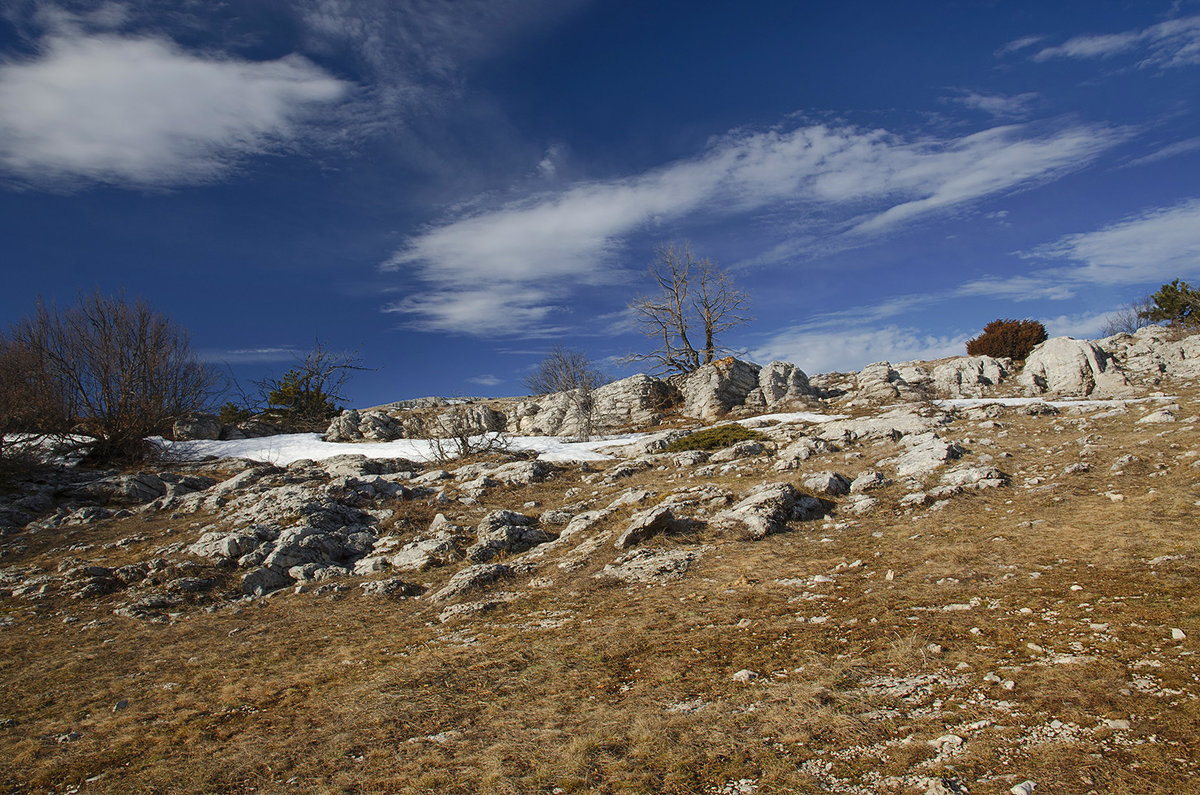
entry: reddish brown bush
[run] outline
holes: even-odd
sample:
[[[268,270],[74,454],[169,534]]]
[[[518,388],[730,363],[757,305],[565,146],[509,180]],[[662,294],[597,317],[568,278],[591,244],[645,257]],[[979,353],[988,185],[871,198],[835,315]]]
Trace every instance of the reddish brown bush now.
[[[986,325],[982,334],[966,343],[967,354],[972,356],[983,355],[999,358],[1008,357],[1022,362],[1034,347],[1047,339],[1047,331],[1041,322],[1030,320],[998,319]]]

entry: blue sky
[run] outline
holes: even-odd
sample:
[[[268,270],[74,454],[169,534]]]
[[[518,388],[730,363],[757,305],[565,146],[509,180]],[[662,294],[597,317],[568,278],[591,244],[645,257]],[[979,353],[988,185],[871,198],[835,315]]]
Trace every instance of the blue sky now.
[[[341,0],[85,3],[8,0],[0,18],[0,321],[29,313],[38,296],[69,304],[82,289],[141,295],[191,330],[194,348],[244,381],[282,370],[317,338],[336,350],[357,350],[371,370],[351,382],[350,402],[362,406],[416,395],[520,395],[522,377],[556,343],[585,350],[617,377],[635,371],[617,359],[647,347],[626,311],[659,244],[678,240],[727,267],[752,298],[755,321],[724,340],[756,361],[793,360],[810,373],[964,352],[965,340],[995,317],[1039,318],[1053,334],[1094,335],[1109,314],[1173,278],[1200,278],[1200,2],[591,2],[580,0]]]

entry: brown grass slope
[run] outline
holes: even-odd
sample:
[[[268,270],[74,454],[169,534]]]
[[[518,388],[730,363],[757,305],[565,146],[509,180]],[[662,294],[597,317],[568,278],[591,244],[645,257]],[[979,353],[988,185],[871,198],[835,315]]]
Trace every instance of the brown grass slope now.
[[[566,467],[547,483],[491,490],[478,506],[457,506],[464,524],[498,507],[540,512],[591,496],[602,504],[631,486],[658,494],[617,511],[592,531],[605,542],[574,571],[555,565],[567,551],[546,556],[536,572],[499,583],[480,595],[517,594],[480,612],[444,621],[428,598],[367,598],[355,585],[325,596],[288,590],[234,604],[197,596],[159,623],[113,615],[120,593],[84,600],[51,590],[40,598],[0,596],[0,786],[10,792],[316,792],[463,793],[924,792],[940,779],[948,791],[1003,792],[1027,778],[1049,793],[1200,792],[1200,709],[1199,470],[1200,434],[1196,424],[1137,425],[1152,406],[1136,404],[1123,413],[1096,419],[1093,412],[1034,417],[1015,407],[989,418],[963,411],[943,432],[978,458],[985,454],[1012,478],[1009,486],[967,492],[929,506],[900,507],[901,484],[871,492],[880,506],[860,516],[837,510],[825,520],[790,523],[787,530],[754,543],[696,521],[641,544],[649,548],[712,547],[679,579],[639,586],[595,576],[617,554],[610,541],[631,515],[679,488],[707,484],[741,494],[757,482],[798,479],[799,472],[775,472],[769,454],[699,476],[689,467],[651,468],[611,484],[580,467]],[[193,540],[210,517],[144,513],[89,525],[4,538],[3,568],[54,571],[67,556],[108,567],[146,558],[171,541]],[[806,462],[806,471],[837,470],[851,476],[898,452],[894,442],[856,444]],[[434,509],[425,502],[396,503],[398,528],[427,526]],[[192,574],[218,580],[214,593],[235,583],[235,573],[194,560]],[[1200,395],[1189,386],[1177,391],[1181,419],[1200,412]],[[455,568],[413,575],[431,591],[443,585]],[[1083,460],[1090,471],[1063,472]],[[734,681],[743,668],[759,676]]]

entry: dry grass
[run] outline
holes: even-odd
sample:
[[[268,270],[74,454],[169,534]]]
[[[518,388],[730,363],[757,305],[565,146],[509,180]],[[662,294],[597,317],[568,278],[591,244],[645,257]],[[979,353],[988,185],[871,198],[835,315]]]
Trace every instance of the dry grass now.
[[[12,624],[0,631],[0,720],[0,780],[8,791],[155,792],[701,792],[751,778],[762,792],[922,792],[918,779],[941,774],[962,780],[975,792],[1001,792],[1029,777],[1045,792],[1195,792],[1200,756],[1200,670],[1193,651],[1200,636],[1196,526],[1200,488],[1186,452],[1200,450],[1200,432],[1135,424],[1138,409],[1109,420],[1027,416],[1009,409],[992,429],[960,417],[949,433],[1014,477],[1011,487],[959,495],[937,510],[896,508],[902,486],[882,489],[879,508],[866,516],[805,523],[753,544],[699,531],[653,539],[647,546],[718,545],[680,580],[659,586],[629,586],[591,576],[615,554],[609,547],[577,572],[542,567],[553,587],[503,586],[523,595],[489,613],[441,624],[437,608],[420,599],[368,600],[355,589],[334,598],[288,592],[212,612],[190,607],[173,623],[148,623],[112,615],[119,594],[92,600],[2,598],[0,611]],[[20,538],[27,550],[4,557],[5,565],[56,565],[73,543],[97,545],[80,557],[108,566],[145,558],[152,548],[194,536],[209,517],[167,518],[148,515]],[[697,483],[652,469],[603,487],[566,470],[541,485],[496,488],[481,507],[460,508],[452,520],[468,524],[494,508],[545,510],[638,487],[660,492]],[[867,444],[807,463],[853,475],[896,451],[891,444]],[[754,470],[709,478],[740,493],[757,481],[789,479],[762,460]],[[421,502],[398,504],[397,533],[425,526],[434,508]],[[967,739],[959,752],[941,756],[927,741],[951,732]],[[1062,475],[1091,434],[1091,472]],[[451,569],[416,576],[430,588],[444,584]],[[1130,451],[1142,459],[1115,475],[1111,463]],[[147,540],[122,548],[102,546],[133,534]],[[731,679],[742,668],[761,674],[750,684]],[[1186,394],[1181,417],[1196,411],[1195,394]],[[599,528],[620,527],[632,505]],[[1103,719],[1131,721],[1128,730],[1106,726]],[[1170,628],[1185,629],[1187,641],[1172,641]],[[233,577],[209,566],[203,576]],[[1151,567],[1147,560],[1184,555]]]

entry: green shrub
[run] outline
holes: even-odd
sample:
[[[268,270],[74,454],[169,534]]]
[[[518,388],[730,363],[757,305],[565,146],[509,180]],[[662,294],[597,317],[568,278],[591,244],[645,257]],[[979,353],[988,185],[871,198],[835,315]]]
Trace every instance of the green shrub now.
[[[256,415],[252,409],[240,406],[230,400],[220,407],[218,414],[218,418],[221,423],[225,425],[234,425],[251,419]]]
[[[760,440],[767,438],[761,433],[735,423],[704,429],[675,440],[668,444],[665,452],[679,452],[697,450],[715,450],[724,448],[741,441],[748,440]]]
[[[998,319],[986,325],[981,335],[966,343],[967,354],[971,356],[989,356],[997,358],[1007,357],[1019,361],[1024,361],[1033,348],[1048,338],[1046,330],[1042,323],[1032,320]]]
[[[1169,284],[1162,285],[1160,289],[1150,297],[1151,306],[1137,313],[1140,318],[1154,322],[1166,321],[1172,324],[1185,325],[1200,325],[1200,289],[1193,288],[1186,282],[1175,279]]]

